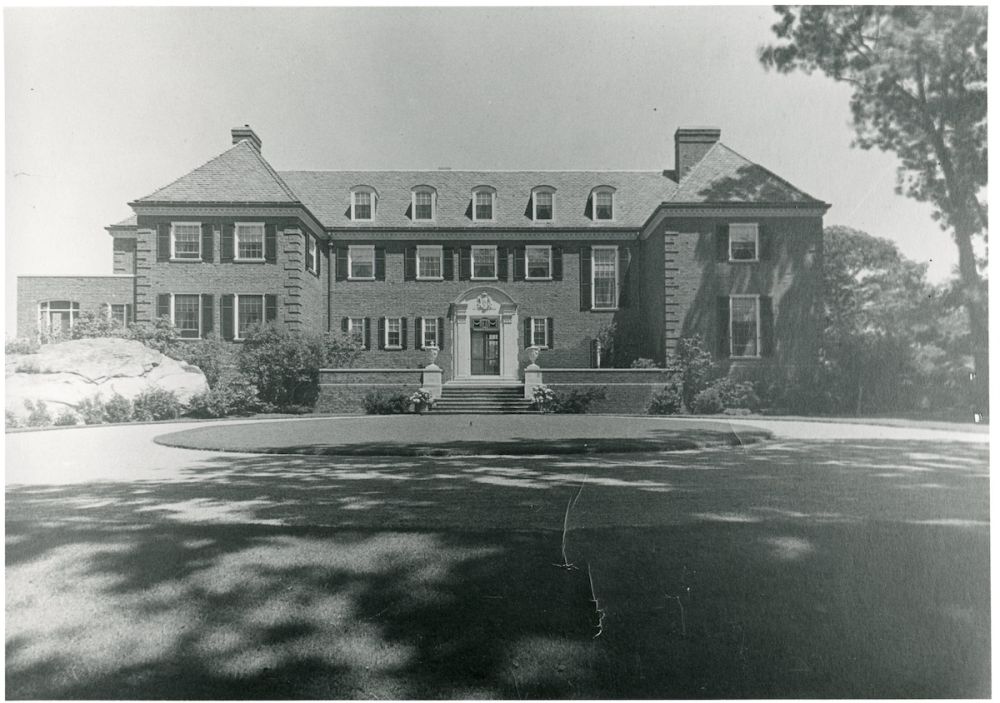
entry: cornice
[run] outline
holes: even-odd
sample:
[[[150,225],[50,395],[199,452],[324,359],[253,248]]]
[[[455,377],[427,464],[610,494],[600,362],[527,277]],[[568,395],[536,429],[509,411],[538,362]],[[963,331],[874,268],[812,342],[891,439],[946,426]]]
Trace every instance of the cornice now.
[[[255,203],[184,202],[180,203],[170,202],[156,202],[142,201],[127,203],[138,215],[159,216],[167,215],[236,217],[257,216],[265,217],[272,216],[280,216],[295,217],[305,222],[315,234],[322,236],[328,231],[303,204],[267,203],[263,202]]]
[[[822,218],[831,205],[818,203],[779,204],[757,203],[745,203],[723,204],[714,203],[698,204],[684,204],[662,203],[650,217],[641,229],[640,238],[645,239],[665,221],[671,218],[736,218],[740,217],[763,218],[814,218]]]
[[[410,241],[415,240],[438,241],[517,241],[536,240],[541,241],[564,240],[593,241],[634,241],[640,232],[635,229],[620,230],[542,229],[517,229],[501,230],[495,229],[483,230],[471,228],[457,228],[390,230],[328,229],[327,233],[332,241],[357,241],[361,240],[388,241]]]

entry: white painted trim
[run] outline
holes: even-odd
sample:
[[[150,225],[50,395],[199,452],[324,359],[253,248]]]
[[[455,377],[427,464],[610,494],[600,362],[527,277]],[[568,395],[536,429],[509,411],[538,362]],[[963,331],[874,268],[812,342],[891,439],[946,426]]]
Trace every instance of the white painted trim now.
[[[618,309],[620,293],[619,288],[620,269],[619,248],[617,245],[596,245],[591,248],[591,260],[590,264],[591,284],[591,310],[596,311],[613,311]],[[598,307],[596,304],[596,272],[594,250],[613,250],[614,254],[614,269],[615,275],[614,290],[615,298],[613,306]]]
[[[548,319],[545,317],[530,317],[530,325],[531,333],[530,346],[534,346],[546,350],[550,348],[548,336]],[[535,342],[535,326],[536,322],[540,322],[543,333],[542,335],[544,342],[540,345]]]
[[[730,300],[729,309],[729,325],[730,359],[757,359],[761,358],[761,343],[760,296],[759,294],[735,294],[729,296]],[[756,355],[738,355],[734,353],[733,316],[733,306],[732,301],[735,299],[749,299],[755,299],[755,334],[756,340],[755,344],[756,350]]]
[[[436,221],[436,206],[437,194],[435,188],[428,186],[417,186],[412,189],[411,194],[411,221],[416,222],[427,222],[431,223]],[[425,193],[430,195],[431,214],[430,218],[417,218],[417,195]]]
[[[438,339],[439,333],[443,331],[438,329],[438,317],[421,317],[421,349],[425,350],[431,347],[440,348],[441,339]],[[433,328],[435,337],[434,344],[430,345],[427,344],[427,336],[428,322],[433,323],[429,326]]]
[[[203,260],[202,243],[202,222],[171,222],[170,237],[170,261],[184,261],[186,262]],[[176,242],[176,226],[188,226],[197,227],[198,231],[197,235],[198,253],[198,257],[186,256],[177,256],[175,244]]]
[[[349,245],[347,256],[347,280],[375,280],[375,270],[376,266],[375,259],[375,245]],[[352,275],[353,259],[352,252],[355,250],[363,250],[371,252],[372,275],[369,277],[356,277]]]
[[[525,276],[525,280],[538,281],[552,280],[552,245],[526,245],[524,256],[525,267],[524,272]],[[532,249],[538,250],[543,249],[547,250],[548,256],[548,274],[543,277],[537,277],[529,275],[530,268],[528,262],[528,250]]]
[[[358,186],[351,189],[350,200],[350,204],[351,220],[358,222],[369,222],[374,221],[376,213],[377,201],[377,194],[374,188],[367,186]],[[369,203],[370,217],[366,218],[360,218],[356,216],[356,204],[357,206],[356,196],[365,193],[369,195]]]
[[[266,225],[262,222],[235,222],[234,227],[233,254],[233,261],[242,262],[264,262],[266,259]],[[260,227],[261,231],[261,257],[242,257],[239,255],[240,231],[240,227]]]
[[[592,209],[591,218],[594,223],[603,223],[614,222],[616,218],[616,204],[615,199],[616,189],[611,186],[603,185],[592,188],[591,195],[591,203]],[[611,218],[598,218],[598,194],[609,194],[611,197]]]
[[[731,263],[755,263],[760,261],[760,232],[759,223],[753,222],[744,222],[740,223],[730,223],[728,226],[728,261]],[[734,258],[732,253],[733,235],[733,227],[753,227],[753,233],[754,249],[755,255],[753,259],[738,259]]]
[[[234,340],[241,341],[245,338],[240,336],[239,321],[239,316],[240,298],[261,298],[261,318],[258,324],[263,325],[266,321],[266,297],[262,294],[234,294],[233,317],[233,322]]]
[[[551,186],[538,186],[532,189],[531,197],[532,205],[532,221],[537,224],[549,224],[555,221],[556,217],[555,188]],[[551,217],[547,219],[539,219],[538,214],[538,207],[537,196],[541,194],[546,194],[550,196],[550,203]]]
[[[308,232],[304,234],[306,241],[306,270],[315,274],[317,271],[317,266],[319,255],[318,239]],[[312,267],[308,267],[308,257],[311,252],[313,259],[313,263]]]
[[[402,343],[402,317],[385,317],[383,348],[385,350],[400,350],[403,348]],[[400,343],[392,345],[389,344],[389,332],[390,334],[389,323],[390,320],[396,320],[399,324],[399,329],[398,331]]]
[[[203,325],[202,302],[202,294],[196,293],[182,293],[180,294],[170,293],[170,321],[178,331],[178,337],[181,341],[192,340],[194,339],[199,340],[204,338]],[[197,337],[184,337],[180,335],[180,329],[177,325],[175,311],[175,299],[177,295],[188,296],[192,296],[197,298],[197,312],[196,316],[198,327],[198,333]]]
[[[439,245],[416,245],[416,256],[415,267],[416,280],[424,280],[439,281],[443,280],[444,266],[443,246]],[[438,258],[439,264],[440,275],[436,276],[427,276],[421,275],[420,265],[421,251],[428,252],[428,257],[432,251],[435,250]]]
[[[488,186],[478,186],[472,190],[472,218],[473,222],[493,222],[496,220],[497,208],[497,194],[495,188]],[[479,218],[477,215],[477,196],[482,193],[490,194],[490,206],[491,218]]]
[[[370,336],[367,332],[367,317],[348,317],[348,327],[347,334],[349,338],[353,339],[355,333],[354,328],[354,320],[359,320],[361,324],[360,335],[360,341],[362,350],[369,350],[369,346],[365,344],[366,336],[370,341]]]
[[[498,281],[498,247],[495,245],[471,245],[470,250],[470,280],[477,281]],[[489,277],[480,277],[475,275],[475,253],[477,249],[482,250],[486,250],[491,249],[493,253],[493,275]]]

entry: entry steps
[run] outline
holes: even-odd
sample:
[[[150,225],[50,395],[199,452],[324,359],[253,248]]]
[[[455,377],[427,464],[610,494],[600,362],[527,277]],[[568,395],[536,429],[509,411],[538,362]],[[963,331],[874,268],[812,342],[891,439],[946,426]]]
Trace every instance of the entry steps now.
[[[435,404],[433,414],[507,414],[531,412],[529,400],[524,399],[524,388],[522,384],[515,385],[489,386],[481,384],[465,385],[447,383],[442,386],[442,396]]]

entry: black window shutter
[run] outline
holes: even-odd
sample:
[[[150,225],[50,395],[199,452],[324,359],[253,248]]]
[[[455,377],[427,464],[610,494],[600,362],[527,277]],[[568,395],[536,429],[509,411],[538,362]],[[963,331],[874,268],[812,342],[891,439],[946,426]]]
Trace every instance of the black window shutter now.
[[[416,257],[416,247],[410,247],[405,248],[404,271],[404,281],[411,281],[416,280],[416,270],[417,266]]]
[[[381,316],[378,320],[378,349],[382,350],[385,349],[386,323],[386,318]]]
[[[228,294],[220,296],[220,321],[221,335],[224,340],[233,340],[235,336],[234,331],[234,321],[233,317],[234,303],[234,295]]]
[[[460,250],[460,263],[459,280],[466,281],[471,279],[471,247],[462,247]]]
[[[403,317],[400,324],[401,326],[401,343],[400,345],[402,349],[407,349],[407,328],[408,318]]]
[[[554,348],[554,318],[550,317],[546,319],[547,331],[547,336],[548,348],[550,349]]]
[[[758,259],[761,261],[769,261],[774,257],[773,247],[774,243],[772,240],[771,234],[763,224],[758,224]]]
[[[591,259],[591,248],[586,246],[580,247],[580,309],[584,311],[591,310],[592,304]]]
[[[220,262],[225,263],[233,262],[234,257],[234,224],[224,224],[222,228]]]
[[[156,316],[157,318],[170,317],[170,294],[159,294],[157,297],[157,311]]]
[[[377,280],[384,281],[386,277],[386,268],[385,251],[384,247],[376,247],[374,251],[375,253],[375,279]]]
[[[415,349],[422,349],[424,346],[424,342],[423,317],[415,317]]]
[[[724,358],[730,356],[730,299],[726,296],[719,296],[717,299],[717,352],[719,356]]]
[[[269,294],[265,296],[265,322],[275,322],[277,319],[277,295]]]
[[[277,238],[276,225],[268,223],[265,227],[265,262],[274,263],[277,261]]]
[[[202,325],[202,337],[206,339],[210,337],[214,327],[213,323],[214,309],[214,296],[211,294],[202,294],[201,299]]]
[[[729,261],[729,228],[728,224],[720,224],[716,226],[715,242],[716,244],[716,259],[720,262],[725,262]]]
[[[346,247],[336,247],[336,264],[335,281],[343,281],[347,280],[348,274],[348,251]]]
[[[445,345],[444,342],[444,318],[440,316],[437,320],[437,342],[439,350],[443,350]]]
[[[324,248],[321,241],[317,238],[316,239],[315,266],[315,270],[317,277],[321,275],[322,269],[322,262],[324,254]]]
[[[509,274],[508,259],[508,251],[506,247],[498,247],[497,252],[497,276],[499,281],[508,281]]]
[[[514,250],[514,262],[513,281],[521,281],[525,280],[525,258],[526,256],[524,247],[516,247]]]
[[[364,349],[369,350],[371,349],[370,336],[371,318],[366,317],[363,324],[364,326],[363,330],[364,334]]]
[[[774,323],[772,298],[768,295],[759,297],[761,330],[760,332],[761,344],[761,355],[765,357],[770,357],[774,355],[775,342],[774,335]]]
[[[454,259],[454,248],[450,247],[445,247],[443,250],[443,257],[444,261],[443,266],[443,278],[446,280],[455,280]]]
[[[532,317],[526,317],[524,321],[524,347],[527,348],[532,346]]]
[[[350,330],[350,317],[343,317],[342,322],[341,329],[343,333],[347,334]]]
[[[157,262],[165,262],[170,260],[170,249],[171,225],[168,223],[160,223],[157,227]]]
[[[204,262],[210,263],[214,262],[214,230],[213,225],[202,223],[202,236],[201,257]]]
[[[619,287],[618,302],[618,306],[623,308],[628,306],[629,302],[628,289],[628,271],[630,259],[630,252],[628,247],[622,246],[618,249],[619,258],[618,283]]]
[[[563,279],[563,265],[562,248],[558,247],[552,247],[552,260],[551,264],[552,270],[552,276],[553,280],[559,281]]]

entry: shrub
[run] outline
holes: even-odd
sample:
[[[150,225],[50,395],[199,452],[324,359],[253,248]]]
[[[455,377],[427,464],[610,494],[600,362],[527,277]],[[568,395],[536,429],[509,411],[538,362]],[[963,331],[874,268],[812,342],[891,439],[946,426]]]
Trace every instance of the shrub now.
[[[545,385],[540,385],[532,387],[532,395],[531,408],[543,412],[554,412],[553,405],[556,397],[555,392]]]
[[[29,413],[26,423],[26,427],[43,427],[51,425],[53,421],[49,413],[45,402],[40,400],[36,402],[25,400],[24,404]]]
[[[695,336],[679,339],[675,361],[680,368],[683,400],[686,406],[693,409],[695,397],[709,386],[713,378],[717,377],[721,372],[714,362],[711,353],[706,349],[700,336]]]
[[[9,355],[12,354],[33,354],[38,352],[40,348],[40,344],[35,340],[27,338],[6,339],[5,348],[5,353]]]
[[[98,314],[91,311],[83,311],[75,320],[69,334],[69,338],[73,340],[87,338],[123,338],[129,336],[129,329],[105,315]]]
[[[5,410],[5,425],[6,429],[17,428],[21,426],[20,420],[14,412],[10,410]]]
[[[582,389],[568,392],[556,392],[554,401],[552,405],[552,412],[572,414],[585,414],[593,401],[606,399],[606,387]]]
[[[363,398],[363,405],[366,413],[379,415],[398,414],[406,413],[409,409],[410,399],[408,395],[404,393],[393,393],[382,391],[371,391]]]
[[[181,342],[171,352],[174,358],[178,359],[197,367],[202,371],[210,388],[214,388],[222,377],[231,369],[235,361],[235,353],[231,344],[216,338],[201,341]]]
[[[691,408],[694,413],[701,414],[717,414],[727,410],[738,409],[752,410],[758,408],[759,400],[755,394],[751,383],[735,381],[727,377],[723,377],[714,382],[695,396]]]
[[[77,409],[85,424],[88,425],[101,424],[104,420],[104,415],[105,405],[100,395],[100,393],[90,398],[84,399],[80,404]]]
[[[635,359],[631,362],[631,368],[636,369],[645,369],[660,368],[654,360],[642,357]]]
[[[115,423],[129,422],[132,418],[132,406],[129,400],[116,392],[104,405],[102,418],[104,422]]]
[[[595,339],[597,347],[597,366],[602,368],[613,366],[613,362],[615,353],[615,345],[617,328],[616,323],[610,322],[602,327],[598,332]]]
[[[155,421],[178,418],[181,412],[181,405],[175,393],[165,389],[154,387],[148,387],[137,395],[133,402],[132,419],[136,421]]]
[[[137,341],[164,354],[172,357],[180,338],[175,326],[167,316],[159,318],[153,323],[139,323],[130,326],[125,337]]]
[[[79,421],[76,414],[70,409],[66,408],[57,416],[53,424],[56,426],[73,426],[77,425]]]
[[[236,357],[236,367],[257,386],[259,399],[266,405],[279,410],[291,405],[314,405],[318,394],[319,369],[328,366],[339,367],[350,366],[361,351],[356,341],[334,335],[292,331],[273,325],[255,326],[248,331]]]
[[[682,412],[683,408],[682,384],[678,378],[670,382],[660,391],[654,394],[647,409],[647,413],[651,415],[663,415],[678,414]]]
[[[236,372],[226,371],[208,391],[196,395],[190,399],[188,414],[194,417],[215,418],[220,417],[249,415],[260,409],[256,386],[245,376]]]
[[[433,409],[435,401],[430,392],[424,388],[420,388],[409,396],[409,403],[413,406],[414,412],[420,413],[426,410]]]

